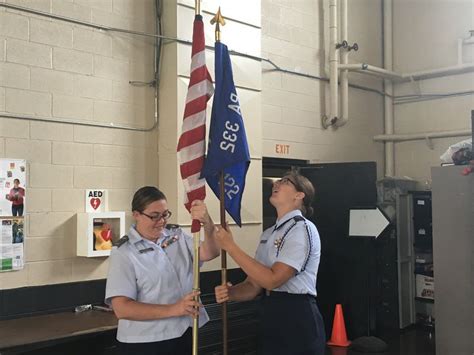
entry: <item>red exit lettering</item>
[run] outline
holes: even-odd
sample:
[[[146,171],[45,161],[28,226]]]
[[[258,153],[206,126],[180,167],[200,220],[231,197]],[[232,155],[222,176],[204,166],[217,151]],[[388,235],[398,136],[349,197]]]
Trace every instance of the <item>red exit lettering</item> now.
[[[276,144],[275,146],[275,150],[277,154],[283,154],[288,155],[290,152],[290,145]]]

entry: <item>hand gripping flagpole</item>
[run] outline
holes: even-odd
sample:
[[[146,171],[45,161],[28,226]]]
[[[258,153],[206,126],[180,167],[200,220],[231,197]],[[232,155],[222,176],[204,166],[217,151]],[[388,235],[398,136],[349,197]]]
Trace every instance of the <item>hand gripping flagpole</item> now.
[[[225,212],[225,197],[224,176],[224,172],[222,169],[220,172],[220,216],[221,226],[226,229]],[[228,355],[228,332],[227,309],[227,302],[222,302],[222,312],[223,334],[223,355]],[[220,25],[225,26],[225,21],[222,15],[219,7],[218,11],[210,22],[213,26],[215,23],[215,41],[219,43],[221,38],[220,33]],[[227,254],[225,250],[221,250],[221,284],[226,286],[227,282]]]

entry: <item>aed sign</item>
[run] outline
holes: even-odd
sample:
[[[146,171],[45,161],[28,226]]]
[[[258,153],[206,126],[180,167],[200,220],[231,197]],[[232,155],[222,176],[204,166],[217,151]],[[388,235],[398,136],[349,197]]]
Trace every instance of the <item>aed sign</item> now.
[[[284,144],[276,144],[275,147],[275,151],[277,154],[284,155],[289,155],[290,153],[290,145]]]
[[[107,211],[107,190],[86,190],[85,199],[85,208],[86,212],[92,213],[103,212]]]

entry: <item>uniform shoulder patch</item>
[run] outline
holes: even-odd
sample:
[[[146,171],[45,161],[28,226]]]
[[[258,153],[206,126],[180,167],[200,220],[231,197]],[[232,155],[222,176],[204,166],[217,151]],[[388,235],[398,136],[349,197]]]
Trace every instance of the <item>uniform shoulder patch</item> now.
[[[303,221],[305,220],[305,218],[299,215],[298,215],[294,217],[293,216],[293,220],[296,222]]]
[[[120,239],[113,243],[113,245],[119,248],[120,247],[124,244],[129,240],[129,237],[126,235],[124,235],[124,236],[120,238]]]

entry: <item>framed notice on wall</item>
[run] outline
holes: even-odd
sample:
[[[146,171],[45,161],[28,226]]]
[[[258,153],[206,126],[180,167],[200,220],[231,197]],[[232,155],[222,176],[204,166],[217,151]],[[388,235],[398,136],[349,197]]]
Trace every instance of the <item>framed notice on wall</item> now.
[[[12,159],[0,159],[0,272],[6,271],[19,270],[23,268],[24,264],[24,255],[25,221],[24,217],[26,201],[27,197],[26,192],[26,160]]]
[[[19,270],[23,268],[24,262],[24,217],[0,217],[0,272],[6,271]]]

